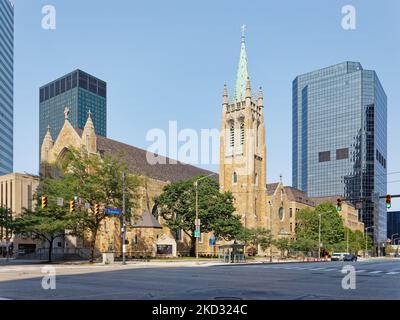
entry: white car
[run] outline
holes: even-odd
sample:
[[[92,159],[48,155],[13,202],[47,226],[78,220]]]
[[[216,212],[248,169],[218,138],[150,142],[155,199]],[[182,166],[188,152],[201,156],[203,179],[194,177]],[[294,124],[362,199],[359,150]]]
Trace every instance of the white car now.
[[[347,253],[341,252],[337,253],[339,252],[334,252],[331,257],[331,261],[343,261],[345,256],[349,254]]]

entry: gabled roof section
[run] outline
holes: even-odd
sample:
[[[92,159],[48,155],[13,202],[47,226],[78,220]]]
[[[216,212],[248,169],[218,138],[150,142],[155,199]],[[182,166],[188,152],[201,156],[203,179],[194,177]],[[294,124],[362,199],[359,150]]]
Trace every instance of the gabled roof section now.
[[[139,148],[104,137],[97,135],[97,149],[101,156],[116,156],[120,154],[124,159],[131,173],[140,175],[144,175],[150,178],[166,182],[175,182],[185,180],[187,180],[196,176],[212,174],[212,172],[165,157],[157,155],[160,163],[154,164],[149,163],[147,159],[147,151]],[[80,129],[75,129],[78,134],[81,135],[83,130]],[[218,174],[212,177],[218,181]],[[155,154],[149,152],[150,156]]]
[[[146,210],[138,220],[136,224],[132,227],[136,228],[162,228],[162,226],[154,216],[149,212],[147,211]]]

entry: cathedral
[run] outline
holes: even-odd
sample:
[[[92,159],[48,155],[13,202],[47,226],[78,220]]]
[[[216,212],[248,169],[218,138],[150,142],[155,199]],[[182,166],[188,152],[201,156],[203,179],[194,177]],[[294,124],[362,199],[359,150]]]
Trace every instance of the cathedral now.
[[[266,153],[263,91],[261,87],[257,90],[253,90],[249,71],[244,30],[242,30],[240,54],[236,82],[232,95],[228,95],[228,86],[224,86],[222,97],[222,118],[221,124],[219,182],[221,191],[232,191],[236,212],[245,227],[250,228],[260,227],[270,230],[274,238],[284,237],[295,238],[295,214],[304,207],[315,207],[317,202],[299,190],[284,186],[282,182],[267,184],[266,177]],[[145,177],[145,183],[141,191],[141,201],[138,210],[139,220],[131,222],[127,230],[128,247],[127,252],[128,256],[169,256],[188,255],[190,248],[190,239],[182,232],[173,232],[166,227],[158,215],[152,199],[161,193],[164,186],[172,182],[189,179],[201,175],[208,175],[212,172],[166,158],[158,164],[149,164],[146,155],[147,151],[102,136],[96,135],[91,113],[88,113],[87,121],[83,130],[74,128],[69,121],[69,111],[66,107],[64,125],[54,141],[49,127],[41,146],[41,171],[45,173],[47,163],[54,163],[60,160],[70,148],[84,148],[89,153],[101,156],[114,155],[123,150],[124,159],[131,173]],[[119,219],[107,218],[101,227],[97,240],[97,253],[120,250],[121,244]],[[213,234],[201,234],[199,252],[208,255],[216,253],[216,247],[210,240]],[[85,239],[68,237],[63,242],[62,247],[86,248]],[[350,206],[348,212],[352,212]]]

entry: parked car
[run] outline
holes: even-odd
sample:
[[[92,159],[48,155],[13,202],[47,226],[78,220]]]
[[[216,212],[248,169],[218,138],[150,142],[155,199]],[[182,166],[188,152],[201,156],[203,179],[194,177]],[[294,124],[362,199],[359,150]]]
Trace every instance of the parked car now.
[[[331,261],[343,261],[346,254],[347,256],[348,254],[349,253],[345,253],[341,252],[343,253],[334,252],[331,257]]]
[[[353,254],[348,254],[344,256],[343,261],[347,261],[356,262],[357,260],[357,256]]]

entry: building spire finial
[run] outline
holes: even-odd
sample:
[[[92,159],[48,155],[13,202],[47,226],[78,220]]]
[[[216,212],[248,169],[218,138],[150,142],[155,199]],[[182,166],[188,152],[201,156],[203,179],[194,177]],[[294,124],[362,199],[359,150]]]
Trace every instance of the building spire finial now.
[[[237,74],[235,90],[234,95],[234,99],[238,101],[243,100],[246,96],[246,90],[247,82],[250,77],[249,77],[247,57],[245,42],[245,33],[246,27],[244,24],[241,28],[242,32],[242,37],[239,62]]]
[[[70,110],[68,106],[66,106],[64,110],[65,121],[66,120],[68,120],[69,116]]]

